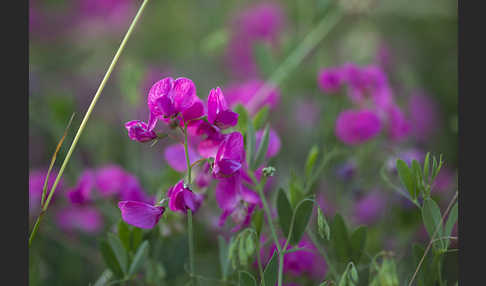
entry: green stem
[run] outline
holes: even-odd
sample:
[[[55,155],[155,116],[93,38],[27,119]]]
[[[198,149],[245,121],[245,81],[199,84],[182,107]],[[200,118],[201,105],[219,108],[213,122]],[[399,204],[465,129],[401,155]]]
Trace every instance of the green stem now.
[[[264,185],[265,180],[262,180],[264,184],[258,183],[258,182],[253,172],[249,171],[248,173],[254,184],[262,201],[265,213],[267,218],[267,222],[270,228],[274,242],[276,246],[278,252],[279,258],[279,274],[280,272],[280,267],[283,267],[283,255],[281,247],[279,243],[277,234],[276,233],[275,228],[272,222],[271,217],[271,212],[266,199],[263,193],[263,189],[262,185]],[[282,279],[281,275],[279,275],[278,282],[278,286],[282,286]]]
[[[264,274],[262,265],[261,261],[260,250],[260,240],[257,236],[257,245],[256,250],[257,262],[260,276],[260,280],[263,280],[264,278]]]
[[[191,277],[192,285],[197,285],[197,281],[195,277],[194,255],[194,243],[193,230],[192,217],[192,213],[191,209],[187,209],[188,229],[188,237],[189,257],[190,275]]]
[[[190,160],[188,150],[188,142],[187,127],[187,123],[189,122],[186,122],[184,126],[183,133],[184,131],[184,148],[187,166],[187,184],[190,185],[191,183],[191,171],[192,167],[190,163]]]
[[[124,49],[126,44],[132,33],[148,1],[149,0],[144,0],[132,22],[123,39],[107,71],[95,94],[87,111],[76,134],[74,139],[68,151],[61,167],[54,183],[42,209],[42,211],[46,211],[53,196],[57,186],[66,166],[69,161],[74,150],[80,137],[83,132],[89,118],[107,82],[110,77],[113,70],[117,63],[120,56]],[[40,214],[37,219],[36,224],[30,236],[29,241],[29,248],[31,243],[37,232],[37,228],[39,227],[40,219]]]

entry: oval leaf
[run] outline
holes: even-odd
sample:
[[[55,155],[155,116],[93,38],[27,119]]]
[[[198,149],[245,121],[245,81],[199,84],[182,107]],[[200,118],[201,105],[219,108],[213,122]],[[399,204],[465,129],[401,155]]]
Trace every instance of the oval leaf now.
[[[417,199],[416,198],[415,183],[414,176],[412,172],[409,168],[407,164],[402,160],[397,160],[396,166],[400,179],[402,183],[406,188],[410,195],[413,200]]]
[[[256,280],[253,275],[246,271],[240,271],[239,274],[239,285],[242,286],[255,286],[257,285]]]
[[[121,268],[122,269],[123,273],[127,273],[128,267],[128,256],[126,251],[122,244],[122,243],[118,237],[111,233],[108,233],[108,242],[110,245]]]
[[[130,266],[128,271],[128,275],[130,276],[136,273],[141,266],[145,261],[146,257],[147,259],[149,245],[148,241],[144,241],[139,247],[136,252],[133,258],[133,260]]]
[[[439,229],[436,235],[436,238],[440,237],[443,233],[441,223],[441,216],[440,209],[436,203],[432,199],[428,198],[424,200],[422,208],[422,216],[424,224],[428,234],[431,239],[434,234],[437,226]],[[445,242],[439,241],[438,242],[442,249],[445,247]]]
[[[285,237],[288,237],[291,222],[292,218],[293,212],[292,208],[285,192],[282,188],[280,188],[277,197],[277,208],[278,218],[279,224],[283,233]]]
[[[262,286],[273,286],[277,283],[278,267],[278,258],[277,251],[275,251],[266,266],[264,270],[264,275],[263,273],[264,279],[261,281],[263,282]]]
[[[312,212],[314,204],[314,201],[310,199],[303,199],[297,206],[295,210],[293,230],[292,231],[292,236],[289,242],[293,245],[296,245],[300,240],[309,222]]]

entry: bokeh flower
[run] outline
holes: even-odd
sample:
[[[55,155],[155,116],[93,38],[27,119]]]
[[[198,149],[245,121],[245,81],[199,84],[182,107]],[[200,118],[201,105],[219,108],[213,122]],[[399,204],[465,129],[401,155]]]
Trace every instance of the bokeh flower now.
[[[140,228],[149,229],[153,228],[158,222],[165,210],[165,208],[161,206],[156,206],[142,202],[136,201],[120,201],[118,204],[119,210],[120,208],[122,218],[126,223]]]
[[[375,137],[381,131],[381,122],[378,116],[370,110],[363,109],[361,110],[346,110],[340,113],[336,121],[336,125],[335,129],[336,135],[343,143],[350,145],[354,145],[363,143]]]
[[[132,140],[140,142],[145,142],[150,141],[156,138],[157,137],[156,133],[148,128],[148,124],[142,121],[138,120],[133,120],[126,123],[125,124],[125,128],[127,129],[129,138]]]
[[[180,181],[170,188],[167,193],[167,197],[169,198],[169,206],[170,210],[175,211],[186,213],[190,209],[194,214],[198,210],[201,205],[203,199],[202,195],[196,193],[184,185],[184,181],[180,179]]]

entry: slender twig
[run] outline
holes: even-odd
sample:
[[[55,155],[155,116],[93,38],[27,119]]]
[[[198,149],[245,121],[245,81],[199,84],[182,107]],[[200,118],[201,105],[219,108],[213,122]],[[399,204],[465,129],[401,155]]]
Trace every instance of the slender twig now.
[[[83,132],[89,118],[107,82],[110,77],[113,70],[117,63],[120,56],[124,49],[126,44],[136,25],[145,7],[149,0],[144,0],[127,31],[106,73],[97,90],[85,115],[77,132],[62,164],[59,172],[42,209],[41,213],[37,219],[33,230],[29,238],[29,248],[36,233],[40,223],[41,218],[43,214],[47,209],[61,177],[68,163],[80,137]]]
[[[412,278],[407,286],[411,286],[417,275],[421,267],[423,262],[431,247],[433,243],[434,239],[442,225],[445,218],[448,214],[458,197],[458,192],[457,190],[454,196],[451,200],[439,223],[440,224],[437,224],[436,228],[431,238],[430,242],[429,242],[425,251],[412,277]]]
[[[191,209],[187,209],[188,229],[188,240],[189,254],[189,258],[190,276],[192,281],[192,285],[197,285],[197,280],[195,275],[194,256],[194,239],[193,232],[192,217],[192,213]]]

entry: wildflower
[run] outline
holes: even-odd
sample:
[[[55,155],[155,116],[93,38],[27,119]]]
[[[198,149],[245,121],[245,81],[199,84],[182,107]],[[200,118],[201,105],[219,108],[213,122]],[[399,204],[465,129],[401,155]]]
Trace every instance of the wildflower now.
[[[377,192],[373,192],[368,194],[361,198],[357,201],[354,208],[355,214],[355,218],[358,223],[370,224],[376,221],[382,213],[384,209],[385,205],[385,201],[382,195]]]
[[[236,125],[238,121],[238,114],[234,112],[229,109],[225,98],[219,87],[215,88],[217,89],[212,89],[209,94],[208,99],[208,119],[209,123],[213,124],[221,129],[226,129]]]
[[[196,108],[192,105],[200,106],[201,102],[197,100],[196,92],[196,88],[194,84],[190,79],[184,78],[178,78],[175,80],[171,77],[167,77],[155,83],[150,89],[147,102],[150,112],[149,129],[151,130],[155,125],[157,119],[167,120],[185,112],[189,112],[190,113],[185,115],[193,118],[203,115],[200,108]],[[200,115],[196,112],[201,112]]]
[[[338,138],[346,144],[351,145],[361,144],[375,137],[381,131],[381,121],[375,113],[369,110],[362,109],[360,110],[346,110],[340,113],[336,121],[336,126],[335,131]]]
[[[276,107],[280,100],[280,92],[276,86],[272,85],[268,85],[266,90],[261,90],[265,84],[264,81],[257,79],[253,79],[239,84],[234,84],[224,88],[224,93],[227,101],[230,107],[233,107],[238,104],[242,104],[246,109],[250,115],[255,115],[259,110],[265,106],[267,106],[271,109]],[[257,97],[257,93],[260,89],[260,93]]]
[[[100,193],[104,197],[115,196],[119,199],[124,200],[131,200],[151,203],[154,199],[147,196],[142,189],[136,177],[115,165],[107,165],[97,170],[95,176],[95,184]]]
[[[142,121],[138,120],[135,120],[125,123],[126,130],[127,128],[129,138],[132,140],[140,142],[145,142],[150,141],[156,138],[157,137],[156,133],[148,128],[148,124]]]
[[[102,229],[103,225],[103,218],[100,212],[95,207],[91,206],[86,206],[72,205],[62,209],[56,214],[56,221],[60,228],[66,231],[70,231],[77,230],[88,233],[97,233]]]
[[[126,223],[140,228],[149,229],[153,228],[158,222],[165,210],[165,208],[161,206],[156,206],[142,202],[134,201],[121,201],[117,204],[121,211],[122,218]]]
[[[234,174],[240,170],[242,166],[244,159],[244,150],[243,137],[241,133],[237,132],[232,132],[223,140],[219,146],[214,163],[213,172],[217,177],[221,177],[230,176]]]
[[[344,79],[342,70],[339,68],[328,68],[324,69],[321,69],[318,76],[318,83],[321,90],[327,93],[339,91]]]
[[[69,190],[67,194],[69,199],[71,203],[76,204],[84,204],[90,201],[91,192],[95,182],[95,175],[93,171],[88,169],[83,172],[78,181],[76,186],[70,190]]]
[[[199,208],[202,202],[203,197],[199,194],[195,193],[183,184],[185,183],[181,179],[179,182],[168,190],[167,195],[169,198],[169,206],[170,210],[175,211],[179,211],[185,213],[189,208],[192,212],[196,212]]]
[[[415,136],[419,141],[424,141],[430,137],[437,129],[439,121],[439,111],[438,107],[437,102],[430,97],[421,92],[416,92],[409,98],[409,106],[411,130]]]
[[[185,154],[184,145],[180,144],[174,144],[176,145],[171,145],[166,148],[164,152],[164,156],[166,160],[170,167],[179,172],[184,172],[187,168],[186,156]],[[192,148],[188,146],[188,153],[191,164],[195,162],[201,158]]]
[[[390,105],[386,110],[388,118],[388,132],[390,139],[395,141],[399,141],[405,138],[409,133],[411,129],[409,121],[405,117],[405,116],[401,110],[397,105]]]

